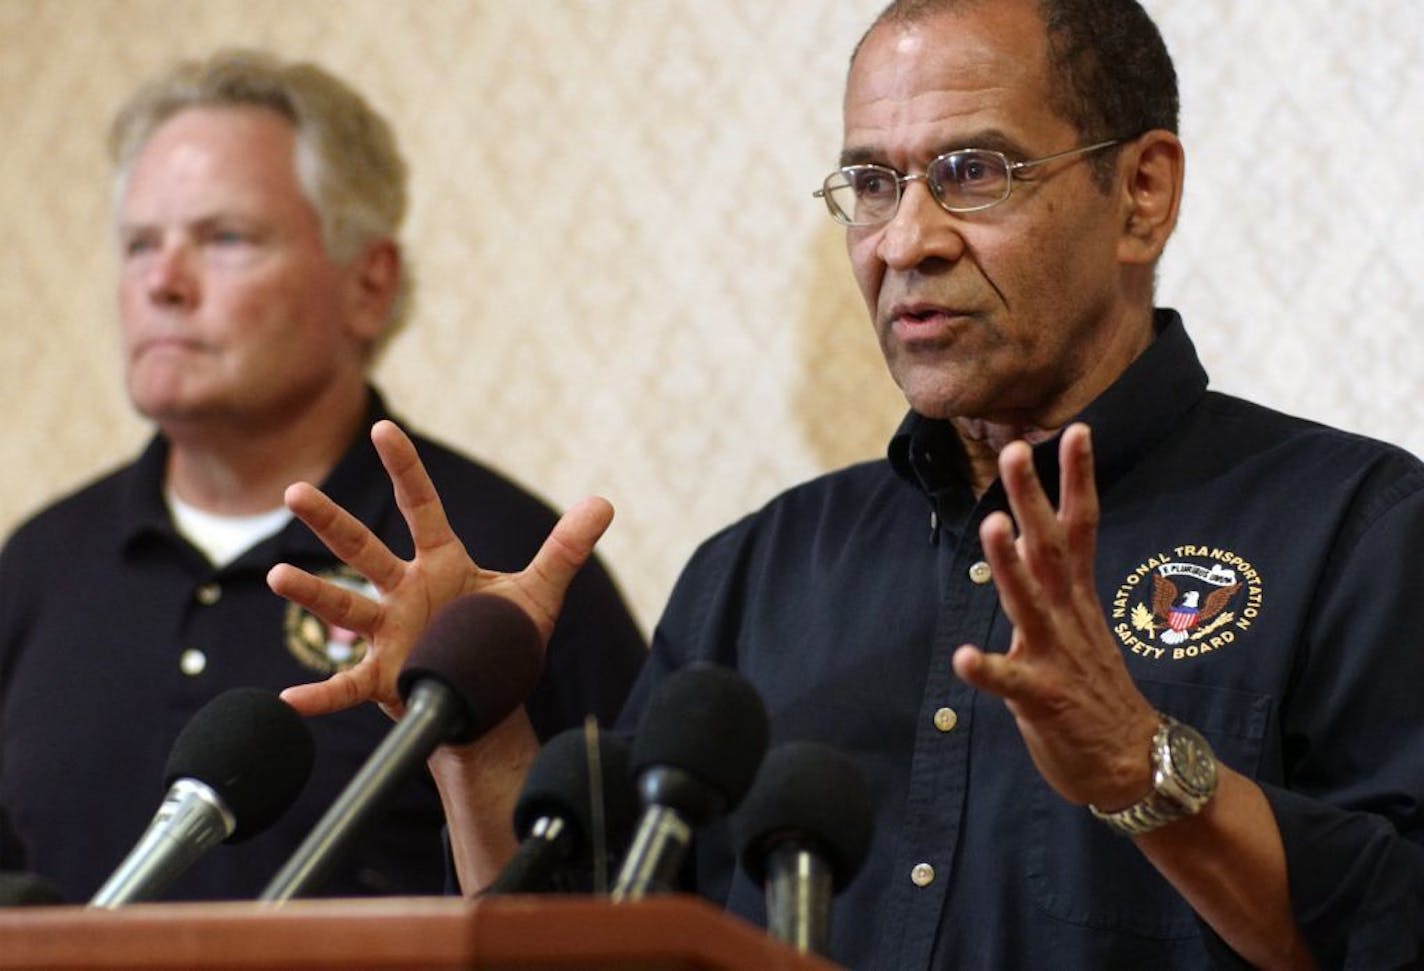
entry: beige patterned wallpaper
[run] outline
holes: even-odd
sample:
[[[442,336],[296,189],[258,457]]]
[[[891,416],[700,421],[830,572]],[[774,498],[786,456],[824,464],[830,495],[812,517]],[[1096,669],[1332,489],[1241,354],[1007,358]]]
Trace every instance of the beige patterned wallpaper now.
[[[620,515],[602,548],[649,628],[681,563],[700,539],[798,479],[879,452],[901,413],[845,269],[839,234],[809,195],[838,152],[840,87],[847,53],[879,0],[0,0],[0,216],[7,253],[0,260],[0,357],[9,411],[1,445],[0,528],[140,447],[145,428],[127,412],[117,365],[102,132],[123,94],[162,63],[226,45],[259,45],[318,60],[351,79],[393,118],[414,170],[414,206],[406,241],[421,275],[416,320],[377,374],[398,409],[416,425],[514,474],[560,505],[593,490],[611,497]],[[1410,0],[1150,0],[1182,73],[1189,174],[1184,220],[1162,270],[1161,300],[1183,309],[1219,387],[1424,451],[1424,342],[1415,335],[1424,316],[1424,127],[1424,2]]]

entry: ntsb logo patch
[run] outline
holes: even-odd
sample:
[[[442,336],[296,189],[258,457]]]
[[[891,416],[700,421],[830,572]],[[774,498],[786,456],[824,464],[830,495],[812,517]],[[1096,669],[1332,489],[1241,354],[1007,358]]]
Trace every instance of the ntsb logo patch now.
[[[353,631],[331,625],[295,603],[288,603],[283,627],[287,649],[303,666],[326,675],[352,667],[364,657],[368,646],[366,641]],[[343,566],[315,575],[371,599],[379,599],[379,594],[370,582],[348,567]]]
[[[1192,658],[1231,646],[1258,619],[1263,603],[1262,579],[1250,562],[1230,550],[1206,546],[1182,545],[1149,557],[1128,574],[1113,597],[1110,619],[1112,630],[1124,646],[1133,653],[1154,660],[1180,660]]]

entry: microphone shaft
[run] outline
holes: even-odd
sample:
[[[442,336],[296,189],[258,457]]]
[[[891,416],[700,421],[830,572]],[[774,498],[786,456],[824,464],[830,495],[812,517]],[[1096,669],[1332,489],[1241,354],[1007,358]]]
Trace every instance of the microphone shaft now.
[[[545,889],[558,865],[564,861],[565,825],[561,818],[544,816],[538,819],[530,835],[520,843],[515,855],[501,871],[496,880],[486,888],[485,894],[508,894],[537,892]]]
[[[282,902],[320,887],[334,863],[408,772],[431,753],[447,735],[450,713],[458,709],[453,692],[439,680],[427,679],[416,682],[410,693],[405,713],[280,871],[269,882],[257,899],[268,902]]]
[[[800,952],[826,953],[828,945],[832,875],[828,866],[814,854],[794,844],[787,844],[774,849],[768,857],[765,891],[768,919],[768,933]]]
[[[111,909],[136,901],[153,899],[207,850],[226,839],[235,829],[236,822],[213,789],[199,780],[184,778],[173,784],[148,828],[133,849],[90,901],[90,906]]]
[[[614,901],[636,900],[651,892],[665,891],[672,886],[692,836],[692,828],[678,813],[662,805],[652,804],[645,809],[633,842],[621,868],[611,895]]]

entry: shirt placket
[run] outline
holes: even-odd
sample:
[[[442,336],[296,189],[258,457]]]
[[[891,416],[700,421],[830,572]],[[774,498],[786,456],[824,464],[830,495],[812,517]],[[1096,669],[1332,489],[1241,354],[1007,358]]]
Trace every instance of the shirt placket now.
[[[889,922],[890,943],[880,953],[895,955],[888,967],[928,967],[949,888],[956,876],[954,868],[968,793],[970,744],[974,724],[973,689],[954,676],[951,666],[952,652],[964,643],[986,646],[998,602],[989,566],[984,558],[978,532],[979,524],[995,504],[980,502],[955,537],[936,524],[940,589],[932,655],[918,716],[904,824],[893,880],[891,914],[897,915]],[[936,516],[942,524],[947,517],[937,508]]]

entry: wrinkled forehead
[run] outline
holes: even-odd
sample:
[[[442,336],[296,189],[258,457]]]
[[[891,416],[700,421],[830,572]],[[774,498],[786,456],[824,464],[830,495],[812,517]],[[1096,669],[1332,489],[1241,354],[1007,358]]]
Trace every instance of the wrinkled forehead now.
[[[1034,6],[1009,3],[1005,6],[977,4],[906,22],[881,23],[867,35],[850,69],[843,104],[846,150],[869,148],[888,138],[908,149],[915,140],[935,146],[959,131],[1034,129],[1055,122],[1049,99],[1046,32]]]

